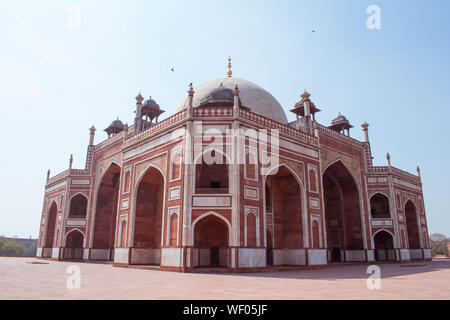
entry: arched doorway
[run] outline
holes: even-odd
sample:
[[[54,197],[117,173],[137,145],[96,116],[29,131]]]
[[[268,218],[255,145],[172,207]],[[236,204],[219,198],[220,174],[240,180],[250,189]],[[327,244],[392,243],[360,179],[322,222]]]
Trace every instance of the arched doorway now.
[[[43,257],[44,257],[48,258],[52,256],[52,250],[55,238],[56,219],[57,217],[57,207],[56,202],[53,201],[48,212],[47,222],[47,226],[44,243],[43,253]]]
[[[200,157],[195,160],[195,194],[201,194],[222,193],[227,194],[229,191],[229,167],[227,157],[217,150],[213,150],[202,153]],[[205,162],[207,158],[209,162]],[[208,159],[210,157],[213,159]]]
[[[86,217],[87,205],[87,199],[84,195],[80,194],[78,194],[73,197],[72,198],[70,202],[70,207],[69,216],[71,217],[84,218]]]
[[[113,260],[114,256],[115,231],[116,227],[117,203],[118,203],[119,189],[120,167],[114,163],[112,163],[104,175],[97,192],[94,228],[93,240],[91,254],[91,260]]]
[[[133,248],[133,253],[131,259],[131,264],[160,265],[160,252],[162,237],[162,226],[164,190],[164,177],[157,168],[150,167],[141,179],[137,187],[136,196],[134,229]]]
[[[382,230],[374,234],[375,256],[375,261],[395,261],[394,240],[391,234],[386,231]]]
[[[271,208],[272,212],[272,218],[273,242],[269,243],[273,246],[271,259],[274,265],[295,265],[304,264],[305,259],[300,250],[304,248],[303,237],[302,208],[302,196],[300,184],[292,172],[286,166],[282,165],[277,170],[275,174],[267,176],[266,183],[266,211]]]
[[[66,242],[64,252],[64,259],[66,259],[81,260],[83,256],[83,248],[84,238],[83,234],[79,231],[78,230],[74,230],[70,232],[69,232],[66,237]]]
[[[341,161],[337,161],[326,169],[323,175],[323,180],[325,211],[327,234],[328,260],[332,262],[347,261],[361,261],[365,260],[363,241],[362,225],[361,220],[358,188],[351,174]]]
[[[219,217],[211,214],[203,218],[196,223],[194,227],[194,267],[229,267],[229,232],[227,223]]]
[[[384,195],[380,193],[375,193],[370,199],[371,214],[372,218],[390,218],[390,214],[389,199]]]
[[[414,204],[411,200],[408,200],[405,205],[405,217],[407,226],[407,230],[409,249],[421,249],[420,245],[419,230],[417,222],[417,219],[416,208]]]

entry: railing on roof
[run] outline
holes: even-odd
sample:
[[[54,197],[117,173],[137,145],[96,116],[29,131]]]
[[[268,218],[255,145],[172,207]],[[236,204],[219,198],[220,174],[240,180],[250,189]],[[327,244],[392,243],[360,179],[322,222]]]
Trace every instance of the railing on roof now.
[[[263,125],[266,127],[273,129],[277,129],[281,132],[288,134],[315,144],[318,142],[317,138],[304,132],[289,126],[270,119],[266,117],[260,115],[247,110],[240,109],[240,116],[244,118]]]
[[[392,167],[392,171],[394,175],[395,174],[406,177],[413,180],[417,182],[420,182],[421,180],[418,176],[405,171],[397,168],[396,167]]]
[[[361,148],[362,146],[362,142],[335,131],[328,128],[320,124],[318,124],[319,131],[324,132],[324,133],[332,136],[345,143],[349,143],[357,147]]]
[[[384,174],[391,173],[408,178],[416,182],[420,182],[420,178],[417,176],[408,172],[402,170],[395,167],[381,166],[369,166],[368,168],[368,172],[371,173],[382,173]]]
[[[389,167],[387,166],[369,166],[368,168],[368,172],[371,173],[382,173],[386,174],[389,173]]]
[[[65,178],[69,175],[69,170],[66,170],[48,179],[48,182],[47,180],[46,185],[48,185],[56,182]]]
[[[70,175],[82,175],[80,176],[90,175],[90,171],[86,169],[71,169]]]
[[[129,146],[150,136],[157,132],[177,123],[186,118],[187,114],[186,109],[181,111],[160,122],[159,122],[152,126],[136,134],[131,135],[126,138],[124,146],[125,147]]]
[[[193,109],[193,116],[196,117],[229,117],[233,116],[233,107],[197,107]]]
[[[95,150],[99,150],[122,139],[123,139],[124,132],[122,130],[121,132],[103,141],[96,145],[95,146]]]
[[[266,127],[273,129],[277,129],[284,133],[288,134],[315,144],[318,142],[317,138],[304,132],[284,124],[278,122],[244,109],[240,109],[240,116],[244,118],[263,125]],[[136,134],[130,135],[125,140],[124,147],[127,147],[152,135],[155,133],[181,121],[187,117],[187,111],[185,109],[170,117]],[[198,107],[193,109],[193,117],[229,117],[233,116],[233,107]]]

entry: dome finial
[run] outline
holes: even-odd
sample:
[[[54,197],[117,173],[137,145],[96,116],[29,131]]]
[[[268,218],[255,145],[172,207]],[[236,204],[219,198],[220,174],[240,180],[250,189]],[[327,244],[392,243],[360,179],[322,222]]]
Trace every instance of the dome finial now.
[[[227,74],[229,78],[230,77],[232,76],[231,66],[232,68],[231,61],[231,56],[229,56],[228,60],[228,64],[227,68],[228,66],[228,70]]]

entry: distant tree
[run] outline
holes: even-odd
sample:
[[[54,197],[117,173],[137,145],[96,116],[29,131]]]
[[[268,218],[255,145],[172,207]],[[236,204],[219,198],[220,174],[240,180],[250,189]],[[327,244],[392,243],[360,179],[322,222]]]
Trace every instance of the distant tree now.
[[[6,239],[4,238],[0,238],[0,254],[9,255],[23,255],[24,253],[24,246],[20,244],[19,244],[15,241]]]
[[[3,245],[7,240],[2,236],[0,236],[0,253],[2,248]]]
[[[36,255],[37,247],[37,240],[35,240],[31,246],[27,248],[25,248],[24,253],[24,255],[34,256]]]
[[[441,255],[447,255],[447,237],[444,235],[439,233],[435,233],[430,235],[430,239],[432,250],[432,256]]]

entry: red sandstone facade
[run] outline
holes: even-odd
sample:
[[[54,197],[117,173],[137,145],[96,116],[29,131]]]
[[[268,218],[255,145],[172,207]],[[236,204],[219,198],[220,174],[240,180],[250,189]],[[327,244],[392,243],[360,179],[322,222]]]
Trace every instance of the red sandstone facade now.
[[[220,267],[233,272],[262,270],[270,266],[323,266],[331,262],[364,261],[403,261],[431,259],[431,255],[420,175],[416,176],[391,166],[379,167],[373,166],[367,124],[362,124],[365,135],[364,143],[351,138],[349,132],[351,126],[343,116],[338,117],[328,128],[315,121],[316,108],[306,92],[292,111],[297,114],[297,121],[286,123],[284,112],[274,98],[264,90],[244,80],[228,77],[188,91],[188,95],[177,113],[158,123],[157,117],[163,112],[152,99],[143,102],[142,95],[137,97],[135,124],[129,127],[116,120],[106,129],[109,138],[94,146],[95,127],[91,129],[85,169],[72,169],[72,159],[68,170],[47,179],[41,222],[37,256],[59,260],[112,261],[116,266],[151,265],[167,270],[190,272],[202,267]],[[246,132],[267,132],[267,139],[262,135],[227,136],[225,132],[236,132],[237,128]],[[258,158],[265,153],[276,157],[276,161],[264,163]],[[208,153],[223,163],[205,163],[204,154]],[[235,160],[239,150],[243,150],[243,163]],[[209,151],[213,143],[225,152]],[[272,145],[277,141],[277,151]]]

